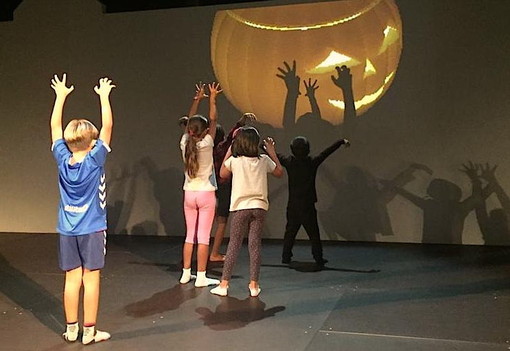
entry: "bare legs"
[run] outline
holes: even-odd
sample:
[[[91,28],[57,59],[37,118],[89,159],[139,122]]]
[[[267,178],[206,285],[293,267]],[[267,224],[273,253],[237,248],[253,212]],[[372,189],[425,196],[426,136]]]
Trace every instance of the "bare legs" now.
[[[66,272],[65,276],[64,295],[64,309],[67,323],[74,323],[78,321],[78,313],[80,293],[82,282],[82,269],[83,268],[79,267],[72,270]]]
[[[187,269],[191,268],[191,263],[193,251],[194,244],[186,242],[185,241],[183,248],[183,268]]]
[[[216,218],[217,226],[214,238],[214,240],[210,256],[210,261],[224,261],[224,256],[219,253],[226,229],[228,217],[218,216]]]
[[[197,244],[197,271],[206,271],[208,259],[209,251],[209,245],[201,244]],[[183,249],[183,269],[187,269],[191,268],[191,264],[194,244],[189,243],[185,243]]]
[[[100,290],[100,270],[93,270],[93,271],[79,267],[66,272],[66,276],[64,290],[64,309],[67,323],[74,323],[78,321],[78,313],[80,294],[82,283],[84,287],[83,310],[84,308],[84,325],[94,325],[96,324]]]
[[[84,269],[83,279],[84,291],[84,325],[94,325],[96,324],[98,308],[99,304],[100,286],[100,270],[95,270],[91,271],[87,269]]]
[[[197,255],[197,271],[200,272],[205,272],[207,267],[208,258],[209,252],[209,245],[202,244],[198,244]]]

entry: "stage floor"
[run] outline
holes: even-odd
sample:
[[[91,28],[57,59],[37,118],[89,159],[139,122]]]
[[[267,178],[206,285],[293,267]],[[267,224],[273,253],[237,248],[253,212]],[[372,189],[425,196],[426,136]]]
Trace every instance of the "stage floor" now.
[[[434,350],[510,350],[510,247],[455,246],[398,244],[326,243],[324,248],[325,256],[330,262],[319,272],[313,263],[308,242],[299,242],[294,251],[295,262],[289,267],[280,263],[281,241],[264,241],[260,286],[263,290],[258,298],[250,298],[248,291],[248,253],[245,245],[236,266],[227,298],[209,294],[209,289],[179,284],[182,238],[109,236],[107,262],[102,274],[102,291],[98,328],[111,332],[112,340],[87,347],[92,350],[202,350],[206,351],[255,350],[357,351]],[[24,350],[78,350],[84,348],[80,343],[68,344],[59,336],[65,329],[61,301],[63,275],[57,267],[56,235],[16,234],[0,234],[0,350]],[[209,276],[220,277],[222,265],[212,264],[209,268]]]

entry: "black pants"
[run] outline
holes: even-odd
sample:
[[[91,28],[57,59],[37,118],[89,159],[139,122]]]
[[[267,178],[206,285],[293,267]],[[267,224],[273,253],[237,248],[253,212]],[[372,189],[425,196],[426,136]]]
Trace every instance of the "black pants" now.
[[[315,260],[320,263],[323,259],[322,245],[320,239],[320,234],[317,219],[317,213],[314,205],[302,208],[296,207],[287,207],[287,221],[284,239],[282,258],[282,260],[290,260],[292,256],[292,249],[294,245],[296,236],[301,226],[303,226],[311,242],[312,250],[312,254]]]

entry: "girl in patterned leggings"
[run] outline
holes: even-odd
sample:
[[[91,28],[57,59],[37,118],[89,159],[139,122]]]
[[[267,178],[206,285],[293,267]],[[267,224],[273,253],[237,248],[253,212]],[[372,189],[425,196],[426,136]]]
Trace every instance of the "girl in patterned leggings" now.
[[[268,206],[267,173],[270,173],[279,178],[283,175],[283,169],[277,157],[273,139],[268,137],[262,142],[267,155],[259,153],[260,135],[254,127],[241,127],[237,133],[232,146],[228,151],[220,170],[220,176],[225,179],[232,175],[232,187],[230,211],[231,217],[230,238],[224,264],[222,279],[219,285],[211,290],[212,294],[227,296],[229,281],[243,241],[244,235],[248,232],[250,263],[250,282],[248,288],[252,297],[258,296],[261,290],[259,284],[261,237],[263,225]]]

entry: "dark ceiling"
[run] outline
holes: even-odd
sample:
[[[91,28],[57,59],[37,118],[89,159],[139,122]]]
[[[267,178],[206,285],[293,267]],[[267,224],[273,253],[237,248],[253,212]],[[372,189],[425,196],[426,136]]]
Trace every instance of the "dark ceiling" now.
[[[17,7],[22,1],[23,0],[2,0],[0,3],[0,21],[12,21],[13,19],[13,15],[14,11]]]
[[[203,6],[252,2],[255,0],[177,0],[97,0],[103,4],[105,8],[105,12],[110,13],[132,11],[152,10],[183,7]]]
[[[103,4],[104,12],[109,13],[136,11],[151,10],[183,7],[204,6],[226,4],[233,4],[238,3],[253,2],[254,0],[189,0],[88,0],[91,1],[98,1]],[[14,18],[14,14],[17,7],[21,4],[23,0],[0,0],[0,21],[12,21]],[[266,1],[270,0],[258,0],[258,2]]]

